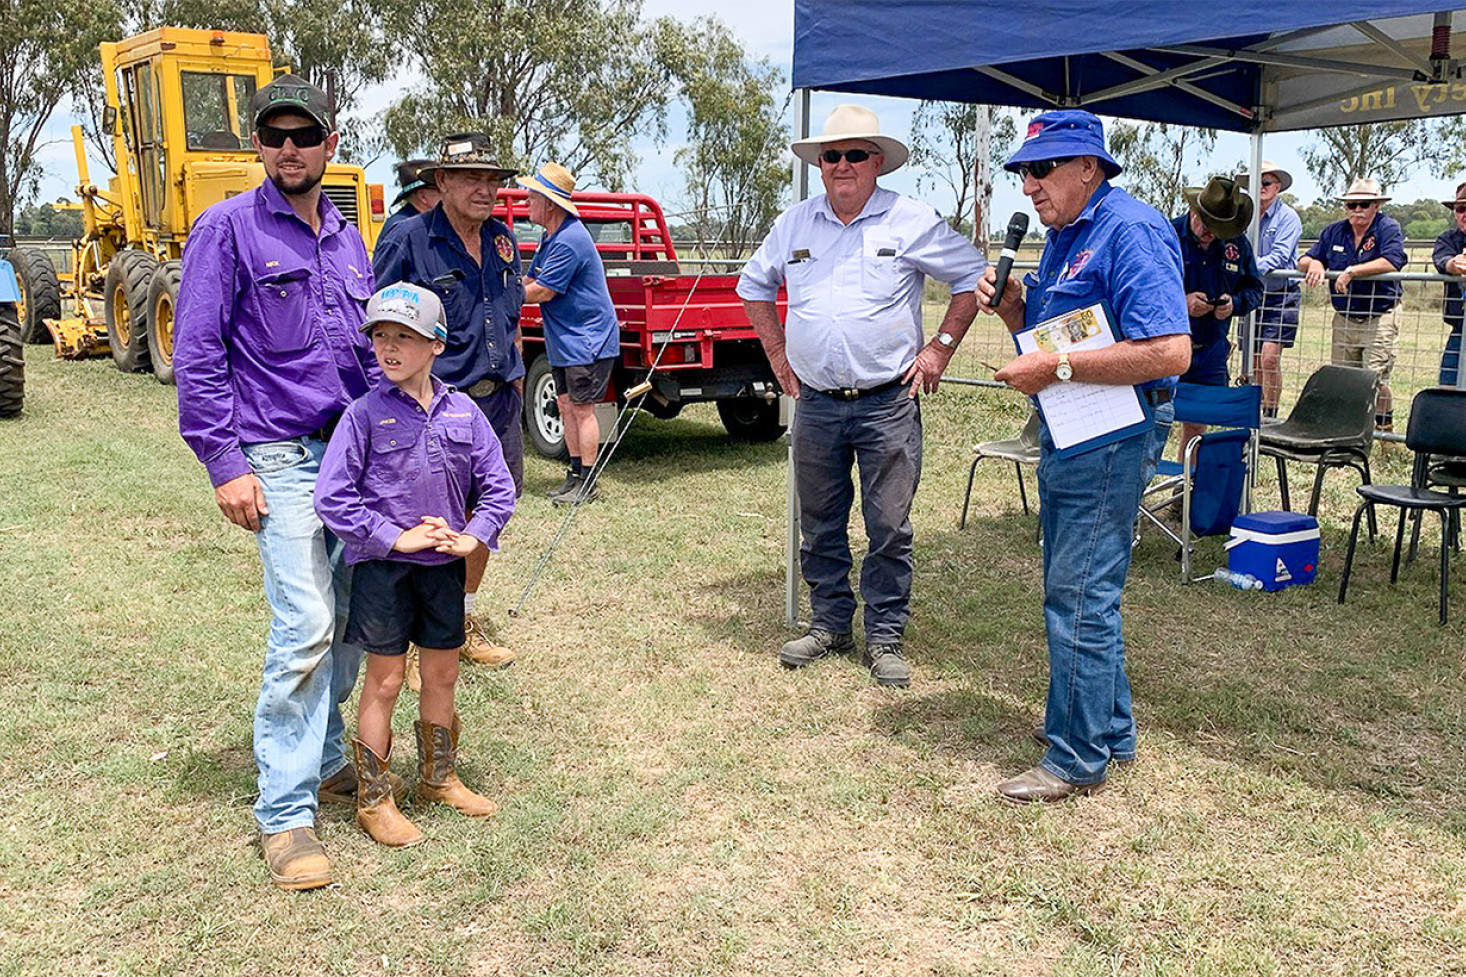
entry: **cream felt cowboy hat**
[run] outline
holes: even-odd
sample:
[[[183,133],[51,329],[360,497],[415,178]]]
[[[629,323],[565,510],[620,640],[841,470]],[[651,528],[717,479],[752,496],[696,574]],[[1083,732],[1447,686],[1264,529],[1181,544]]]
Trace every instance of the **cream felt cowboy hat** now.
[[[886,175],[898,169],[908,161],[909,149],[898,140],[880,133],[878,120],[874,112],[860,105],[838,105],[829,115],[820,135],[797,140],[790,147],[797,158],[812,166],[818,166],[820,152],[830,143],[851,140],[862,140],[875,144],[880,150],[884,158],[878,175]]]
[[[1373,201],[1386,202],[1393,198],[1382,194],[1379,182],[1369,178],[1358,178],[1353,181],[1346,193],[1335,198],[1337,202],[1344,203],[1355,201]]]
[[[578,217],[578,211],[571,198],[576,184],[576,177],[562,165],[554,162],[548,162],[542,166],[538,173],[529,178],[520,177],[516,179],[518,185],[528,190],[541,194],[562,209],[573,215]]]
[[[1270,161],[1262,160],[1261,172],[1264,176],[1271,174],[1279,180],[1279,192],[1286,192],[1291,186],[1294,180],[1289,172]],[[1249,186],[1249,172],[1241,171],[1235,175],[1237,182],[1245,187]]]

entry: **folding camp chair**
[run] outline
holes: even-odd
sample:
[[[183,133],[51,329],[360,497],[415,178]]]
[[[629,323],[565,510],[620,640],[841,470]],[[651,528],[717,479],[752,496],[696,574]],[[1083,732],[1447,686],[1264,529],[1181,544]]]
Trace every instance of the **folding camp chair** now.
[[[1192,577],[1192,539],[1227,533],[1238,514],[1251,510],[1251,472],[1255,463],[1261,412],[1261,388],[1257,386],[1222,387],[1180,383],[1173,397],[1176,421],[1206,425],[1211,428],[1185,445],[1184,463],[1161,460],[1157,473],[1160,479],[1145,491],[1137,522],[1150,522],[1180,546],[1181,575],[1183,584],[1210,577]],[[1173,529],[1160,518],[1161,510],[1179,501],[1181,508],[1180,529]]]

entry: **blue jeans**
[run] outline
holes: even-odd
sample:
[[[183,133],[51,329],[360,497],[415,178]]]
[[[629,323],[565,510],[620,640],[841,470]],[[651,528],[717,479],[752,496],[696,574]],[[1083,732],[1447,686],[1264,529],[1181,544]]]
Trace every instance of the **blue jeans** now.
[[[796,485],[800,503],[801,571],[811,591],[811,626],[838,633],[851,632],[856,604],[849,577],[852,566],[848,527],[854,496],[852,469],[858,463],[864,521],[869,547],[861,566],[860,587],[865,604],[864,627],[867,644],[900,642],[909,615],[913,538],[910,510],[921,471],[922,429],[919,402],[908,397],[906,386],[897,384],[888,390],[847,402],[803,387],[792,426]]]
[[[1458,381],[1458,371],[1462,342],[1462,332],[1458,329],[1451,332],[1444,347],[1442,357],[1439,375],[1439,386],[1456,386]]]
[[[1136,753],[1136,728],[1131,709],[1131,690],[1125,672],[1120,603],[1131,557],[1133,529],[1143,489],[1155,472],[1175,410],[1170,403],[1153,408],[1154,425],[1150,430],[1093,450],[1062,459],[1057,456],[1046,425],[1041,427],[1039,477],[1043,542],[1044,611],[1049,653],[1050,678],[1044,728],[1051,745],[1040,763],[1046,770],[1073,784],[1089,784],[1104,781],[1108,760],[1132,760]]]
[[[254,811],[263,834],[314,825],[319,781],[345,767],[344,725],[338,705],[349,697],[361,661],[361,649],[341,641],[349,607],[350,569],[340,563],[341,543],[325,529],[313,510],[312,495],[326,444],[313,438],[245,445],[243,450],[263,490],[269,510],[256,537],[263,567],[265,591],[272,613],[254,725],[254,753],[258,771],[259,794]]]

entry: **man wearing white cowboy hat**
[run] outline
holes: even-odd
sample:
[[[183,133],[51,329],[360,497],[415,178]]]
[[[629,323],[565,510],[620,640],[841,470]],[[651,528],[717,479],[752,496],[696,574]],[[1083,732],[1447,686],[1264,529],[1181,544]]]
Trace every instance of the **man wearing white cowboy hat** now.
[[[1232,347],[1229,334],[1233,317],[1247,316],[1262,301],[1263,287],[1246,233],[1254,206],[1233,178],[1221,176],[1213,177],[1204,188],[1187,188],[1183,192],[1190,209],[1172,221],[1180,242],[1192,346],[1191,365],[1180,382],[1217,386],[1229,385],[1228,360]],[[1177,460],[1183,460],[1187,443],[1206,430],[1204,425],[1182,423]]]
[[[1456,281],[1446,283],[1443,306],[1443,318],[1450,331],[1442,356],[1439,378],[1441,386],[1462,386],[1459,367],[1463,322],[1466,317],[1466,291],[1463,291],[1462,279],[1466,279],[1466,182],[1457,186],[1454,200],[1441,201],[1453,214],[1454,224],[1436,239],[1432,259],[1438,273],[1457,277]]]
[[[405,282],[435,291],[443,305],[449,326],[445,350],[434,363],[433,375],[468,394],[484,414],[500,441],[518,495],[522,489],[523,430],[521,422],[524,364],[520,347],[519,320],[523,296],[517,240],[508,226],[492,216],[500,185],[518,171],[500,164],[490,138],[477,132],[445,136],[437,161],[435,178],[442,200],[426,214],[401,222],[379,240],[372,262],[378,282]],[[459,654],[463,661],[498,668],[513,664],[514,652],[492,642],[473,616],[477,591],[487,566],[486,548],[467,557],[465,592],[465,626],[468,637]],[[410,659],[407,680],[415,687],[416,677]]]
[[[1297,212],[1279,197],[1293,184],[1291,174],[1271,161],[1263,161],[1261,179],[1253,195],[1262,209],[1259,225],[1258,270],[1264,281],[1264,297],[1257,321],[1257,373],[1262,389],[1263,416],[1276,417],[1281,390],[1280,351],[1294,346],[1298,327],[1301,292],[1296,278],[1267,278],[1269,272],[1294,270],[1297,266],[1297,247],[1302,234],[1302,224]],[[1237,182],[1245,188],[1249,186],[1249,174],[1237,173]]]
[[[737,290],[784,392],[800,400],[791,431],[802,535],[801,570],[810,588],[811,618],[808,634],[783,646],[778,657],[785,667],[798,668],[830,655],[852,653],[855,597],[849,582],[852,559],[848,537],[853,465],[859,466],[863,515],[869,546],[861,571],[865,641],[864,661],[878,684],[905,688],[911,677],[901,644],[909,613],[913,534],[909,514],[921,470],[922,430],[918,392],[933,392],[976,313],[974,289],[987,260],[930,207],[877,186],[876,179],[905,165],[908,148],[880,131],[876,114],[860,106],[840,105],[831,112],[820,135],[793,142],[796,157],[819,168],[826,192],[785,210],[742,273]],[[920,304],[927,275],[949,284],[953,293],[943,320],[931,341],[924,343]],[[779,322],[775,298],[782,283],[788,291],[787,323]]]
[[[524,281],[526,302],[539,304],[543,318],[546,349],[554,377],[570,463],[564,482],[547,494],[556,505],[589,502],[598,492],[589,475],[594,469],[599,442],[595,405],[604,397],[619,348],[619,326],[600,255],[589,232],[580,221],[572,195],[576,182],[575,176],[558,163],[549,162],[534,177],[516,180],[528,193],[529,220],[545,229]]]
[[[1400,282],[1366,281],[1370,276],[1399,271],[1407,261],[1402,228],[1397,221],[1378,212],[1381,204],[1391,199],[1381,193],[1380,183],[1370,178],[1354,179],[1346,193],[1337,198],[1346,208],[1347,219],[1328,225],[1298,265],[1307,287],[1318,287],[1328,271],[1336,271],[1331,297],[1335,312],[1332,323],[1331,363],[1372,369],[1381,377],[1376,402],[1376,426],[1383,430],[1392,430],[1392,397],[1389,379],[1398,354],[1398,329],[1394,310],[1403,292]]]

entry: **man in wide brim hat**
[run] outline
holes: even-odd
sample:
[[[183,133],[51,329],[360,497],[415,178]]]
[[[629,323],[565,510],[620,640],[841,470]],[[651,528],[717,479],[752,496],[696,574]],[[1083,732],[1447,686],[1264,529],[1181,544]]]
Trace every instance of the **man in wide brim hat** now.
[[[578,218],[578,209],[572,199],[573,192],[576,185],[576,177],[562,165],[554,162],[548,162],[532,177],[516,177],[516,184],[532,192],[540,194],[561,209]]]
[[[820,135],[795,140],[790,147],[796,157],[807,164],[818,167],[821,154],[830,143],[857,140],[867,142],[884,157],[876,175],[886,175],[904,166],[909,157],[909,149],[898,140],[880,132],[878,120],[874,112],[861,106],[851,105],[839,105],[831,112]]]
[[[1441,386],[1458,386],[1461,382],[1459,369],[1463,330],[1463,325],[1466,321],[1466,269],[1466,181],[1456,187],[1455,199],[1440,201],[1453,215],[1453,223],[1436,240],[1433,248],[1432,261],[1437,271],[1454,279],[1444,284],[1443,321],[1450,331],[1443,349],[1438,381]]]
[[[1256,257],[1259,274],[1263,277],[1265,288],[1263,300],[1256,322],[1257,332],[1255,336],[1257,374],[1262,386],[1262,409],[1264,417],[1276,417],[1282,388],[1281,361],[1282,350],[1293,347],[1297,336],[1301,292],[1296,279],[1269,277],[1270,272],[1296,269],[1298,244],[1302,233],[1302,223],[1296,211],[1279,196],[1294,183],[1291,174],[1272,161],[1264,160],[1261,165],[1262,178],[1256,186],[1252,186],[1246,171],[1236,174],[1237,183],[1247,188],[1261,210]]]
[[[1393,199],[1381,192],[1381,186],[1378,181],[1370,178],[1359,178],[1352,181],[1347,191],[1335,198],[1337,202],[1346,204],[1352,202],[1374,202],[1383,203]]]
[[[501,165],[498,161],[496,152],[488,136],[480,133],[459,133],[444,137],[436,164],[437,177],[440,184],[444,172],[471,170],[489,171],[495,174],[494,179],[502,182],[517,175],[518,171],[514,168]]]
[[[396,165],[397,182],[400,188],[391,205],[395,208],[419,189],[435,186],[436,160],[427,158],[416,158],[403,161]],[[420,211],[430,208],[419,208]]]
[[[1182,193],[1191,209],[1216,237],[1222,239],[1234,238],[1245,233],[1250,223],[1254,208],[1251,198],[1244,193],[1236,180],[1226,177],[1214,177],[1205,187],[1185,188]]]
[[[1290,173],[1272,161],[1264,160],[1262,164],[1262,174],[1264,178],[1271,176],[1277,180],[1279,192],[1286,192],[1293,185],[1293,179]],[[1235,176],[1238,183],[1245,188],[1249,186],[1250,174],[1246,171],[1240,171]]]

